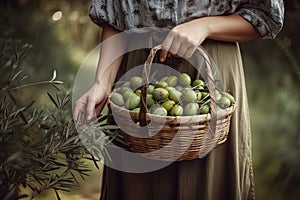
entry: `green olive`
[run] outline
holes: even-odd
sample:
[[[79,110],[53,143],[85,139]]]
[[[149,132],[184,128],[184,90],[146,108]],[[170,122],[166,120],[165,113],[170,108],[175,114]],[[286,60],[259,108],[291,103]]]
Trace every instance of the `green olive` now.
[[[178,105],[174,105],[170,111],[171,112],[169,112],[171,116],[182,116],[183,114],[183,110],[182,106]]]
[[[175,87],[176,86],[178,81],[178,77],[174,76],[169,76],[166,81],[168,85],[168,86]]]
[[[160,81],[156,83],[155,83],[154,87],[155,85],[155,88],[164,88],[168,87],[168,83],[164,81]]]
[[[224,96],[222,97],[221,98],[218,102],[218,105],[222,108],[226,108],[230,106],[231,104],[231,103],[230,99]]]
[[[136,95],[140,96],[141,94],[141,89],[137,89],[135,92]]]
[[[185,86],[189,86],[191,83],[191,78],[188,74],[184,73],[182,73],[179,77],[179,81],[180,85]]]
[[[153,95],[151,94],[147,94],[147,98],[146,96],[147,100],[147,107],[149,108],[155,104],[155,100],[153,99]]]
[[[169,93],[171,90],[175,90],[175,88],[170,86],[167,87],[163,89],[166,89]]]
[[[135,94],[131,96],[130,95],[129,100],[128,98],[125,104],[125,107],[130,110],[131,110],[139,106],[140,104],[140,97]]]
[[[123,86],[124,87],[130,87],[130,82],[128,81],[124,83]]]
[[[235,103],[235,101],[234,97],[230,94],[226,92],[222,92],[222,96],[224,96],[230,99],[231,104]]]
[[[193,87],[198,86],[202,86],[202,88],[205,84],[205,82],[204,81],[200,79],[195,79],[197,80],[194,80],[192,85]]]
[[[207,94],[208,95],[210,94],[207,92],[201,92],[202,94],[202,98],[207,98]]]
[[[215,92],[215,97],[216,101],[218,101],[222,98],[222,94],[217,90]]]
[[[163,104],[162,102],[162,107],[163,107],[168,111],[170,111],[175,104],[175,102],[171,100],[169,100],[165,101]]]
[[[181,96],[182,96],[181,92],[180,92],[174,88],[170,87],[168,88],[169,90],[168,89],[169,93],[169,99],[173,100],[175,103],[179,103],[181,100]]]
[[[148,85],[147,92],[148,94],[152,94],[155,87],[152,85]]]
[[[167,114],[168,114],[166,109],[162,107],[159,107],[155,109],[152,113],[152,114],[162,116],[167,116]]]
[[[202,105],[199,110],[200,114],[208,114],[210,109],[209,105],[205,104],[206,105]]]
[[[135,93],[131,91],[127,91],[123,93],[123,97],[125,101],[131,96],[136,94]]]
[[[166,89],[160,88],[155,88],[153,92],[153,96],[155,100],[160,101],[167,99],[169,95],[169,93]]]
[[[202,93],[199,91],[194,91],[196,92],[197,100],[198,101],[200,101],[202,98]]]
[[[195,92],[194,90],[193,92],[193,90],[189,88],[185,88],[182,92],[182,98],[185,102],[189,103],[191,102],[195,102],[197,100],[197,96]]]
[[[168,78],[168,76],[166,76],[161,79],[159,80],[161,81],[166,82]]]
[[[123,94],[128,91],[133,92],[133,90],[129,87],[122,87],[120,91],[122,94]]]
[[[199,106],[198,103],[188,103],[184,108],[184,115],[189,116],[197,115],[199,110]]]
[[[158,105],[160,104],[155,104],[151,106],[149,110],[150,113],[153,113],[154,110],[162,106]]]
[[[113,93],[111,96],[111,101],[115,104],[119,106],[125,105],[124,104],[124,100],[122,95],[118,93]]]
[[[135,76],[131,78],[129,82],[130,82],[130,86],[132,89],[136,89],[140,87],[141,85],[142,87],[142,78],[137,76]]]

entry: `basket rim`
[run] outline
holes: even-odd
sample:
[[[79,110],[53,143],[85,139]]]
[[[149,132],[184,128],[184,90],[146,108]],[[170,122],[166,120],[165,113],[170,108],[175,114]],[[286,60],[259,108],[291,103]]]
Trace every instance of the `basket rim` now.
[[[164,116],[154,115],[150,113],[146,113],[146,120],[148,121],[159,122],[164,121],[167,123],[169,122],[174,123],[178,122],[179,123],[197,123],[201,122],[210,121],[211,117],[211,113],[189,116]],[[108,107],[116,112],[118,112],[123,115],[129,115],[132,119],[139,120],[139,112],[135,112],[119,106],[113,103],[110,99],[112,93],[108,96],[107,103]],[[235,111],[236,105],[235,103],[233,104],[227,108],[223,109],[217,109],[217,119],[222,118],[233,113]]]

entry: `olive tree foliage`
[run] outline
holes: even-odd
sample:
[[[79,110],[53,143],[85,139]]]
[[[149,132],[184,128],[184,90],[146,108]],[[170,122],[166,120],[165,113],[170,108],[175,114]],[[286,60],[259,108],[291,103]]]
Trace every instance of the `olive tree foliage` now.
[[[93,125],[86,126],[85,120],[80,124],[75,124],[70,111],[70,93],[63,92],[63,88],[59,85],[64,82],[56,80],[56,70],[53,75],[49,80],[30,83],[25,83],[27,75],[22,67],[22,61],[32,46],[27,43],[23,43],[18,40],[6,39],[2,39],[0,49],[1,54],[0,61],[0,147],[0,199],[19,199],[27,197],[33,198],[47,190],[53,190],[59,200],[59,191],[67,191],[74,186],[78,186],[80,176],[83,180],[90,170],[84,159],[92,159],[98,168],[97,161],[105,155],[105,151],[104,142],[109,143],[112,137],[116,136],[117,126],[110,126],[107,130],[105,127],[105,121],[110,115],[106,115],[95,119]],[[45,84],[49,84],[54,86],[56,92],[47,92],[49,100],[49,106],[42,108],[36,106],[34,100],[23,104],[18,101],[18,95],[25,87],[40,87]],[[82,139],[88,146],[88,152],[86,146],[82,145]],[[80,128],[81,138],[76,131]],[[92,150],[93,154],[89,154]],[[93,157],[97,154],[97,158]]]

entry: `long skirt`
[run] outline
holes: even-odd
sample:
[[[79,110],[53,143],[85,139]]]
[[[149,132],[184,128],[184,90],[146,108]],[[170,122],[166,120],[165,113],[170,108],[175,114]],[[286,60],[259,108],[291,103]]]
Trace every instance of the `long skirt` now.
[[[176,199],[183,200],[249,200],[255,198],[251,150],[251,142],[250,121],[245,82],[244,73],[240,51],[238,43],[223,42],[207,40],[202,45],[209,54],[218,68],[224,82],[224,89],[232,94],[236,100],[237,107],[232,117],[229,136],[226,142],[213,149],[206,157],[187,161],[176,161],[160,170],[144,173],[125,173],[105,166],[103,176],[101,200],[174,200]],[[119,72],[119,76],[123,74],[132,67],[144,63],[148,55],[147,51],[142,50],[129,53],[125,56]],[[181,62],[179,69],[190,74],[195,74],[195,69],[184,66]]]

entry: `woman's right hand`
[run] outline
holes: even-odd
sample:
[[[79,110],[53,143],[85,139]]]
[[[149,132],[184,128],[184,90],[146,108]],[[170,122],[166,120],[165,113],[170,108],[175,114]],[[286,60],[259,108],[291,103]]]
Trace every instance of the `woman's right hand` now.
[[[79,114],[83,115],[81,117],[82,120],[84,115],[86,116],[86,121],[88,121],[97,116],[98,113],[100,113],[105,105],[108,96],[110,92],[108,88],[108,87],[103,84],[98,83],[94,83],[90,89],[76,101],[74,111],[74,119],[76,123],[79,118],[78,117]]]

